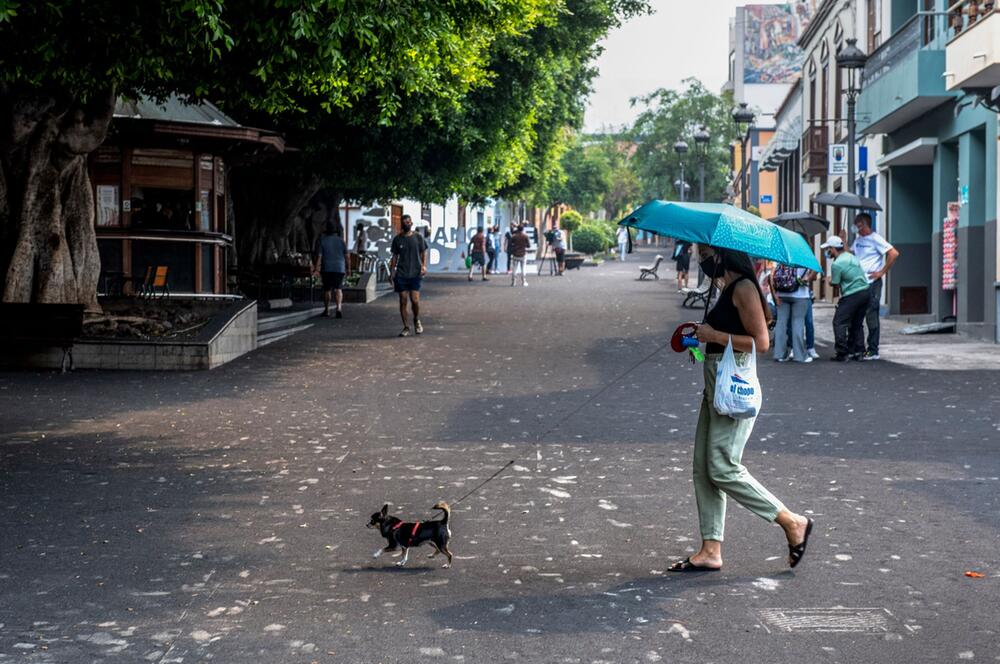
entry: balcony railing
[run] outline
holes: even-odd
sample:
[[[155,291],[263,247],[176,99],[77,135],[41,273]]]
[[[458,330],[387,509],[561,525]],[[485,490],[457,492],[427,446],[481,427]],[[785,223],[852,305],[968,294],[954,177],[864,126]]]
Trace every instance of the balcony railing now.
[[[952,38],[956,37],[986,18],[992,13],[1000,13],[1000,2],[993,0],[962,0],[955,3],[948,8],[948,25]]]
[[[948,12],[918,12],[906,22],[869,56],[864,71],[864,87],[873,84],[900,62],[920,49],[944,49],[949,35]]]
[[[820,121],[812,121],[806,128],[802,136],[801,144],[802,156],[802,175],[808,179],[824,177],[827,173],[828,165],[828,157],[829,135],[827,123]]]

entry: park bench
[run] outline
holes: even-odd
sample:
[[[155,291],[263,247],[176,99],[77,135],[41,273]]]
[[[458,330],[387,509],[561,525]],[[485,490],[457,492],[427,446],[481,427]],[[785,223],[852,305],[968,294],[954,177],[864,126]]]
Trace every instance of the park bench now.
[[[0,307],[0,343],[10,347],[29,349],[59,347],[64,351],[60,369],[64,372],[73,368],[72,351],[75,339],[82,334],[83,326],[84,306],[76,304],[2,303]]]
[[[655,280],[659,280],[658,271],[659,267],[664,258],[662,255],[656,255],[653,265],[640,266],[640,273],[639,280],[644,280],[648,277],[652,276]]]
[[[711,285],[711,279],[705,279],[697,288],[684,288],[680,290],[684,297],[682,304],[683,307],[692,308],[699,306],[704,306],[707,302]]]

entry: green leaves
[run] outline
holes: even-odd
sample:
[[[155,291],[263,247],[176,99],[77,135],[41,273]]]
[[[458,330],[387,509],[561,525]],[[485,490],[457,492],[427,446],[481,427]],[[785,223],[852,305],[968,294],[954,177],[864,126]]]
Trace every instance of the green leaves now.
[[[736,136],[736,130],[731,120],[732,102],[730,95],[717,95],[708,90],[698,80],[688,79],[680,91],[661,89],[643,98],[633,100],[633,104],[641,104],[644,108],[634,125],[631,133],[637,147],[634,159],[636,172],[641,184],[643,199],[661,198],[676,199],[679,195],[673,183],[680,178],[680,157],[672,147],[680,139],[688,143],[689,151],[684,157],[686,182],[691,185],[692,196],[698,196],[698,170],[702,160],[693,137],[700,127],[704,125],[711,137],[704,158],[706,180],[705,198],[709,203],[723,200],[728,182],[729,162],[729,145]]]

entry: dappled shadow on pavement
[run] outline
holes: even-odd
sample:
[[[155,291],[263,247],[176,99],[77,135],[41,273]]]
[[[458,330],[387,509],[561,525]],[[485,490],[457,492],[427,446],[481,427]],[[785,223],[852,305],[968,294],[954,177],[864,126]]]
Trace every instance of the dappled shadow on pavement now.
[[[119,431],[102,431],[74,437],[51,436],[40,442],[0,441],[0,530],[3,534],[0,564],[0,652],[18,652],[24,661],[53,662],[86,661],[101,657],[125,661],[156,660],[165,655],[203,657],[210,638],[199,638],[241,629],[239,615],[253,608],[241,572],[265,566],[266,551],[248,546],[246,520],[252,520],[259,474],[225,463],[212,450],[120,435]],[[225,603],[223,611],[215,616],[206,615],[208,602]],[[229,529],[234,537],[218,538],[208,533]]]

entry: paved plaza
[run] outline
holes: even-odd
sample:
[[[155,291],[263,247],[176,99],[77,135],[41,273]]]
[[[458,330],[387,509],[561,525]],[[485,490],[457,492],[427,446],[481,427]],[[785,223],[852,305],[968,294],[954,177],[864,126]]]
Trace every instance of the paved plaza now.
[[[462,276],[435,276],[425,283],[425,335],[402,339],[394,298],[347,308],[344,320],[329,320],[208,373],[0,373],[0,662],[351,662],[521,662],[818,663],[1000,661],[1000,453],[1000,380],[996,347],[884,333],[883,362],[795,365],[760,361],[765,403],[743,461],[791,509],[811,515],[818,524],[802,566],[790,571],[782,532],[730,502],[723,572],[672,576],[664,570],[699,546],[690,459],[701,386],[699,368],[663,346],[678,323],[701,316],[683,309],[667,272],[660,282],[639,282],[637,265],[652,258],[649,251],[628,261],[572,271],[562,278],[530,275],[528,288],[511,288],[505,276],[470,283]],[[454,501],[513,459],[511,468],[452,512],[454,567],[446,570],[419,548],[402,569],[372,554],[383,540],[364,524],[385,502],[403,519],[429,519],[435,501]],[[821,355],[830,355],[829,311],[817,309]]]

